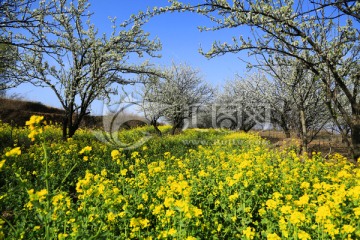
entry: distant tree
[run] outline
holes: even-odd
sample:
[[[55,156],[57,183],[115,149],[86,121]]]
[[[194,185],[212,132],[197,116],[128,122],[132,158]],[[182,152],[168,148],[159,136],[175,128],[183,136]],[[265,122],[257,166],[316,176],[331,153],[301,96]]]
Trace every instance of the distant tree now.
[[[145,99],[143,107],[146,116],[151,116],[155,123],[158,118],[163,117],[173,124],[172,134],[175,134],[176,130],[182,128],[185,120],[188,120],[192,115],[191,107],[200,104],[205,104],[213,98],[213,90],[209,85],[205,84],[203,80],[199,75],[199,71],[192,68],[185,64],[178,65],[173,62],[172,66],[163,71],[163,77],[152,78],[152,80],[145,84],[144,99]]]
[[[156,74],[147,62],[137,65],[129,63],[129,57],[135,55],[142,57],[145,53],[152,57],[161,48],[160,43],[156,40],[149,40],[149,34],[142,31],[142,27],[149,19],[145,17],[138,17],[121,26],[120,32],[113,21],[113,31],[109,37],[98,33],[90,18],[91,14],[87,14],[89,5],[87,0],[70,1],[60,0],[49,0],[48,4],[55,6],[54,14],[42,15],[36,17],[41,24],[48,21],[54,24],[49,25],[45,24],[40,26],[34,34],[36,38],[40,37],[41,41],[49,43],[45,52],[42,46],[34,45],[28,46],[32,51],[25,51],[20,54],[20,64],[17,73],[21,82],[30,82],[36,86],[49,87],[56,95],[65,111],[63,122],[63,138],[72,137],[79,126],[84,116],[88,114],[90,105],[97,98],[107,97],[111,94],[116,92],[116,88],[113,84],[129,84],[135,82],[125,78],[124,74],[128,73],[137,74]]]
[[[246,104],[266,103],[270,114],[268,121],[274,126],[280,127],[283,131],[287,138],[289,138],[294,125],[294,120],[293,111],[294,107],[292,99],[287,93],[286,89],[287,87],[286,83],[281,81],[277,81],[264,72],[260,71],[250,75],[242,77],[238,76],[233,80],[225,85],[233,92],[231,99],[241,96],[247,96],[241,101]]]
[[[233,80],[227,81],[222,92],[217,96],[215,105],[219,109],[214,109],[216,117],[213,121],[218,121],[217,125],[221,127],[245,131],[245,132],[249,131],[259,124],[263,125],[271,119],[266,119],[266,111],[267,111],[266,107],[267,103],[263,97],[257,92],[249,82],[250,76],[242,77],[238,76]]]
[[[146,76],[146,80],[141,80],[144,84],[139,92],[139,96],[141,99],[141,101],[136,103],[140,108],[140,109],[144,114],[144,116],[147,120],[154,128],[157,135],[162,136],[162,133],[158,127],[159,125],[159,121],[164,115],[165,110],[167,106],[161,101],[162,97],[161,93],[162,94],[159,90],[159,86],[160,76]]]
[[[351,129],[351,153],[356,161],[360,156],[360,77],[359,72],[360,33],[357,27],[353,24],[352,19],[359,20],[359,10],[360,6],[358,1],[339,1],[305,0],[296,1],[288,0],[283,1],[253,0],[238,1],[208,0],[198,4],[184,4],[171,0],[172,6],[165,10],[172,11],[192,11],[203,15],[216,24],[209,28],[204,27],[200,30],[217,30],[247,26],[251,28],[253,34],[247,38],[242,36],[234,37],[232,43],[225,43],[215,42],[210,50],[202,53],[209,58],[229,53],[237,53],[241,51],[248,51],[253,55],[265,54],[270,60],[273,53],[281,54],[296,59],[301,62],[303,66],[311,71],[321,80],[326,93],[334,106]],[[345,96],[346,102],[339,102],[337,98],[339,91]],[[347,105],[352,111],[346,111]]]
[[[325,101],[325,95],[322,89],[322,85],[312,72],[303,68],[295,62],[291,61],[287,61],[283,58],[281,58],[284,62],[276,65],[270,64],[265,72],[260,72],[248,76],[244,78],[238,78],[228,83],[225,89],[230,89],[226,92],[233,94],[228,95],[230,100],[239,99],[242,106],[254,106],[257,104],[266,103],[266,106],[271,113],[270,116],[271,123],[276,126],[280,126],[288,139],[292,131],[298,133],[301,138],[303,152],[308,152],[308,145],[329,121],[330,116],[326,108]]]
[[[277,91],[285,101],[291,103],[291,115],[294,116],[290,124],[292,124],[292,128],[298,132],[301,138],[302,151],[305,153],[308,152],[308,145],[311,142],[330,120],[330,116],[325,104],[325,97],[326,95],[320,80],[315,74],[303,67],[300,61],[279,57],[276,67],[272,64],[268,65],[267,73],[271,75],[273,80],[277,86],[282,86],[281,91]]]

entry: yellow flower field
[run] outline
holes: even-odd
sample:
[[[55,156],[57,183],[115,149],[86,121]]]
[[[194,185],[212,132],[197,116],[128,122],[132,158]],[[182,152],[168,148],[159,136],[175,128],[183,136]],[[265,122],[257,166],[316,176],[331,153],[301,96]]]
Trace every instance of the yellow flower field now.
[[[256,135],[239,132],[187,130],[176,136],[154,137],[135,150],[123,150],[96,140],[91,131],[83,130],[67,141],[53,140],[56,134],[60,135],[60,129],[53,126],[41,126],[40,120],[29,129],[17,129],[11,146],[2,146],[0,158],[1,184],[0,202],[1,208],[0,239],[195,239],[360,239],[360,170],[337,153],[325,159],[317,152],[310,158],[297,155],[293,147],[280,151],[268,148],[270,144]],[[150,131],[150,126],[119,133],[132,140],[145,128]],[[0,128],[0,136],[7,138],[10,126],[2,124]],[[28,136],[33,131],[28,141],[22,136]]]

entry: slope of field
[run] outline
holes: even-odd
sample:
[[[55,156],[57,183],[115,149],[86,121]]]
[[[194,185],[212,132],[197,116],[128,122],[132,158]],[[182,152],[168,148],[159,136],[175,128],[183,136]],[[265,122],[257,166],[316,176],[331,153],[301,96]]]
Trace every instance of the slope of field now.
[[[31,130],[17,128],[15,133],[25,139],[29,133],[34,141],[0,149],[0,239],[77,239],[236,239],[360,239],[360,170],[338,154],[332,155],[326,160],[318,153],[309,158],[297,155],[293,145],[281,150],[271,149],[269,143],[256,135],[237,132],[193,129],[174,136],[157,137],[149,126],[121,132],[116,136],[121,142],[134,143],[140,142],[146,136],[150,137],[135,149],[122,150],[115,145],[97,140],[92,132],[82,129],[71,139],[65,142],[56,140],[55,136],[61,135],[60,129],[49,125],[40,131],[36,119],[31,123]],[[2,124],[0,128],[1,137],[12,134],[10,126]],[[161,126],[165,132],[169,127]]]
[[[54,122],[63,122],[61,121],[63,110],[47,106],[37,102],[26,101],[13,99],[0,98],[0,118],[3,122],[7,123],[11,123],[18,126],[24,126],[26,121],[30,118],[31,115],[42,115],[46,117],[46,119],[50,120]]]
[[[64,110],[48,106],[38,102],[34,102],[21,100],[12,99],[0,98],[0,120],[5,123],[8,123],[14,126],[24,126],[26,121],[33,115],[39,115],[44,116],[45,120],[49,122],[60,124],[63,122]],[[82,122],[81,127],[92,128],[103,128],[103,116],[85,116]],[[138,126],[144,125],[144,121],[136,120],[131,120],[125,124],[124,124],[123,128],[132,128]],[[137,115],[135,119],[141,119]],[[132,117],[126,116],[130,119]],[[111,121],[111,119],[107,121]]]

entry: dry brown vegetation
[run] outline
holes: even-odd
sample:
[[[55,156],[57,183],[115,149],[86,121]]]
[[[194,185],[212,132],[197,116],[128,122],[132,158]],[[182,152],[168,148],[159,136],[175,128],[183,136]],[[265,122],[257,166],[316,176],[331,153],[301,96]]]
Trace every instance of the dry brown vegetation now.
[[[309,145],[309,155],[313,152],[321,152],[325,156],[329,154],[338,153],[342,154],[343,156],[350,157],[349,154],[348,149],[345,143],[343,143],[340,135],[335,133],[331,133],[326,131],[321,131],[313,141]],[[272,143],[274,147],[283,147],[297,141],[300,145],[301,139],[297,137],[295,133],[292,134],[292,138],[287,138],[283,132],[279,131],[271,130],[266,131],[262,131],[258,132],[260,136],[268,140]]]
[[[53,123],[61,124],[63,119],[64,111],[60,109],[44,105],[44,104],[37,102],[26,101],[17,99],[12,99],[0,98],[0,120],[5,123],[8,123],[14,126],[24,126],[26,121],[33,115],[39,115],[44,116],[46,121]],[[103,128],[103,116],[85,116],[81,127],[92,128]],[[130,120],[125,123],[124,124],[123,128],[132,128],[144,124],[144,121],[134,120],[130,119],[138,119],[139,117],[135,118],[132,116],[126,116]]]

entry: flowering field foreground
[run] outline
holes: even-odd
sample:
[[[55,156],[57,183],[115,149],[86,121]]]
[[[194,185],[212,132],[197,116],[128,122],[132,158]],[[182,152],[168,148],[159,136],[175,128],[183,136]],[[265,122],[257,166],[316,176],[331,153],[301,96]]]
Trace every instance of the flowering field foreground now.
[[[310,159],[297,156],[293,147],[282,151],[270,150],[267,142],[255,135],[236,132],[188,130],[177,136],[154,137],[136,150],[119,150],[96,140],[91,132],[82,130],[73,138],[65,142],[56,140],[61,134],[60,129],[53,126],[40,126],[42,118],[38,117],[28,121],[29,129],[14,129],[4,123],[0,127],[0,136],[2,140],[0,151],[0,204],[1,208],[0,239],[210,239],[360,239],[360,170],[349,163],[341,156],[336,154],[325,160],[317,153]],[[122,138],[129,141],[136,140],[144,130],[149,131],[149,126],[120,133]]]

